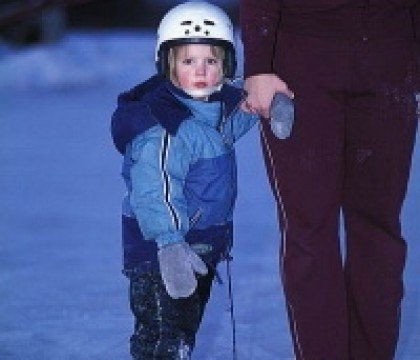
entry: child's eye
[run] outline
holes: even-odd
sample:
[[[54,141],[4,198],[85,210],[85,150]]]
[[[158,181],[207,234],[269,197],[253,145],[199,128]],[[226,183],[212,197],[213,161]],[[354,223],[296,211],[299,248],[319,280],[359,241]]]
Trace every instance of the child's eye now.
[[[193,62],[193,60],[188,58],[186,59],[185,59],[181,62],[186,65],[191,65]]]
[[[214,58],[209,58],[208,60],[207,58],[207,63],[210,65],[214,65],[218,63],[218,59]]]

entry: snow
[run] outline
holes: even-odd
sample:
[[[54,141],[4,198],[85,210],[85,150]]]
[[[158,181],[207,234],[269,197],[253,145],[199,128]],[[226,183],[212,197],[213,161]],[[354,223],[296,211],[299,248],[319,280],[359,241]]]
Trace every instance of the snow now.
[[[120,202],[124,189],[119,175],[121,158],[113,148],[109,130],[109,120],[119,93],[151,75],[153,71],[154,35],[146,32],[73,32],[58,44],[16,48],[0,43],[0,139],[1,143],[0,210],[0,360],[96,360],[129,359],[128,340],[132,327],[127,295],[127,281],[121,274],[120,223]],[[239,360],[285,360],[293,357],[278,269],[279,236],[275,216],[275,205],[268,186],[259,144],[258,131],[257,127],[238,144],[239,176],[239,197],[237,209],[233,270],[233,284]],[[420,235],[416,220],[420,207],[420,156],[417,148],[413,161],[413,167],[408,196],[403,213],[404,232],[409,244],[409,255],[406,271],[406,296],[404,301],[401,337],[397,359],[406,360],[420,359],[419,261]],[[220,270],[225,280],[224,286],[216,284],[198,337],[194,360],[223,360],[231,358],[231,328],[225,265]]]
[[[92,34],[86,34],[82,37],[75,35],[66,37],[60,44],[53,44],[29,48],[17,49],[13,52],[5,45],[0,45],[0,89],[28,90],[76,87],[95,86],[111,81],[116,82],[121,81],[122,77],[127,80],[132,78],[136,74],[153,72],[154,45],[152,41],[154,34],[146,33],[139,39],[135,34],[123,33],[119,35]]]

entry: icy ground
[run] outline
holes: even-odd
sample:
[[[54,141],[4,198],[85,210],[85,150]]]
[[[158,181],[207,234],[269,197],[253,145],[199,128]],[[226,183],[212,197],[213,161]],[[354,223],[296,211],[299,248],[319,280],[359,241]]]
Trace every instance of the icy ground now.
[[[127,298],[127,281],[120,275],[120,200],[124,190],[119,174],[121,159],[112,146],[109,130],[109,119],[114,108],[117,94],[153,73],[153,36],[147,33],[72,33],[60,44],[17,49],[0,44],[0,360],[129,360],[128,340],[132,327]],[[293,358],[278,273],[278,234],[273,200],[269,191],[259,147],[258,132],[256,128],[238,144],[239,170],[239,198],[236,216],[236,244],[234,250],[233,279],[239,360],[284,360]],[[420,211],[420,153],[416,150],[408,197],[404,208],[403,223],[409,246],[409,257],[405,276],[407,289],[403,310],[401,338],[397,360],[420,360],[419,258],[420,250],[420,232],[416,220]],[[231,358],[231,331],[228,307],[227,286],[216,284],[198,339],[194,360],[226,360]],[[226,280],[226,269],[224,265],[219,269]]]

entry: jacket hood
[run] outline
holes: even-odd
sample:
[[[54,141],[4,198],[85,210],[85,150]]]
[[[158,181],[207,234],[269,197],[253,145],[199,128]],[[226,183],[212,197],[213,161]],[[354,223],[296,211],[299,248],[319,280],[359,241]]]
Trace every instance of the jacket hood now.
[[[146,131],[153,126],[160,124],[170,135],[175,135],[181,123],[192,115],[188,107],[176,98],[174,94],[187,98],[192,98],[180,89],[174,86],[171,82],[161,75],[155,75],[146,81],[136,86],[130,90],[119,95],[117,108],[112,115],[111,124],[111,131],[114,144],[118,151],[122,154],[124,154],[126,146],[129,143],[138,135]],[[243,90],[234,87],[229,85],[223,85],[220,91],[216,92],[209,97],[209,102],[218,101],[224,102],[226,114],[227,117],[232,113],[243,97]]]

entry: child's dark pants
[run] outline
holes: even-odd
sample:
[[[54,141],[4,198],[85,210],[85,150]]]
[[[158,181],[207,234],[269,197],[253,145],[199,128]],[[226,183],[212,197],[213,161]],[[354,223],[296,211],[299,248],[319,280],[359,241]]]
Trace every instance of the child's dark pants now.
[[[159,273],[146,273],[130,280],[130,301],[131,309],[135,317],[134,334],[130,338],[132,358],[136,360],[188,360],[195,343],[195,336],[198,330],[206,304],[209,298],[214,273],[210,272],[207,276],[199,277],[197,290],[190,297],[183,299],[173,299],[167,294]]]

